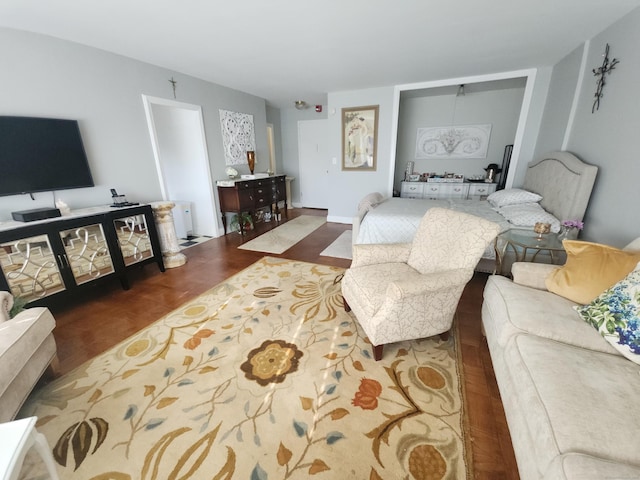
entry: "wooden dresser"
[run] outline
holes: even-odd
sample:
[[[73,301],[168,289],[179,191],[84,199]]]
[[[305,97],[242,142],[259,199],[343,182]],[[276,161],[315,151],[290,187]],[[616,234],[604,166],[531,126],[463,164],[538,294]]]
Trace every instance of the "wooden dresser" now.
[[[248,212],[253,216],[258,209],[268,207],[273,215],[280,216],[279,202],[284,202],[284,212],[287,216],[286,175],[274,175],[263,178],[228,180],[218,181],[217,185],[221,211],[221,216],[225,234],[227,233],[226,213],[237,213]],[[240,222],[240,231],[244,234],[243,222]]]

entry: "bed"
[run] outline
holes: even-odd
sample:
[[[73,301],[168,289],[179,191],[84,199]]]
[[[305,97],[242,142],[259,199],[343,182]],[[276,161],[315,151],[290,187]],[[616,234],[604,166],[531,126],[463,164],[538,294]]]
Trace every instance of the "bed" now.
[[[571,153],[562,151],[549,153],[528,164],[523,186],[518,189],[499,190],[491,201],[454,199],[432,200],[401,198],[389,198],[376,202],[376,196],[371,194],[360,202],[358,214],[353,220],[353,243],[404,243],[411,242],[421,218],[429,208],[436,206],[463,211],[489,219],[499,224],[502,232],[512,228],[532,228],[536,220],[540,218],[538,214],[524,217],[510,215],[511,210],[510,205],[496,206],[496,197],[504,198],[523,191],[539,197],[534,201],[521,203],[541,208],[552,225],[552,231],[557,231],[562,220],[583,220],[597,173],[597,167],[585,163]],[[489,247],[478,266],[479,271],[492,271],[495,260],[495,249]]]

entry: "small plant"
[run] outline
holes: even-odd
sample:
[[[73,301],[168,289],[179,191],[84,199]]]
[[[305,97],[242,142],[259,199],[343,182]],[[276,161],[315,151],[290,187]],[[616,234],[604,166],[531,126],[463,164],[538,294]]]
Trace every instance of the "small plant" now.
[[[14,302],[12,307],[9,312],[9,318],[13,318],[22,311],[25,307],[27,303],[27,300],[22,297],[14,297]]]
[[[240,232],[240,222],[242,221],[243,230],[247,231],[253,229],[253,218],[250,213],[246,212],[241,212],[241,213],[233,215],[232,219],[231,217],[230,228],[231,230]]]

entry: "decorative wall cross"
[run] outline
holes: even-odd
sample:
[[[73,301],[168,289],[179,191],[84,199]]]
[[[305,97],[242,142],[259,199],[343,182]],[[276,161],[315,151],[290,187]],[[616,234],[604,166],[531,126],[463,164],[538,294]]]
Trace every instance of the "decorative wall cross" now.
[[[168,80],[172,85],[173,92],[174,98],[175,100],[176,96],[176,90],[177,82],[173,77],[169,80]]]
[[[603,95],[603,89],[605,85],[605,78],[606,74],[610,74],[611,72],[619,62],[617,59],[609,60],[609,44],[606,44],[603,63],[602,66],[592,70],[594,75],[598,78],[597,85],[597,89],[595,95],[595,99],[592,108],[592,113],[599,109],[600,100]]]

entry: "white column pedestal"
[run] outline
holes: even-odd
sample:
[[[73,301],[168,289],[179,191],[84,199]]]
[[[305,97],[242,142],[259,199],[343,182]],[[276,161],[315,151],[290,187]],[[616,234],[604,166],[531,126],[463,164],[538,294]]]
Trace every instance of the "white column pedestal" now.
[[[151,203],[160,242],[162,255],[165,268],[175,268],[184,265],[187,261],[186,256],[180,252],[180,249],[174,223],[172,210],[175,206],[175,203],[167,201],[165,202],[155,202]]]
[[[291,209],[293,208],[292,204],[291,193],[291,181],[295,180],[295,177],[286,176],[285,178],[286,186],[285,185],[286,190],[287,204],[286,203],[287,209]]]

